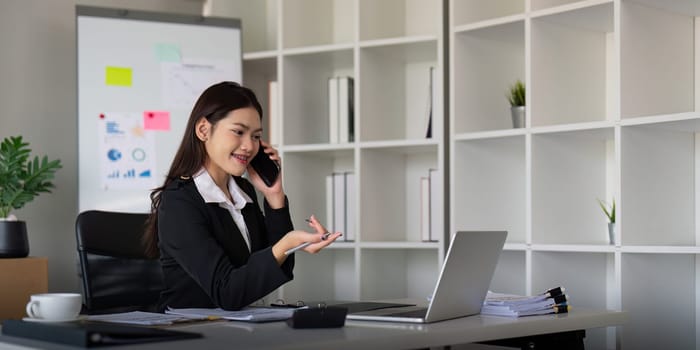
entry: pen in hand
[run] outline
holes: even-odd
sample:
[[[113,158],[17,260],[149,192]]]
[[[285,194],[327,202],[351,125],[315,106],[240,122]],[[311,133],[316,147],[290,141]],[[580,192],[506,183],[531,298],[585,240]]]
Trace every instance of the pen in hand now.
[[[293,248],[286,251],[285,251],[284,255],[289,255],[312,244],[311,242],[305,242]],[[325,232],[327,233],[324,233],[321,239],[324,240],[325,240],[332,234],[329,232]]]
[[[312,244],[311,242],[305,242],[293,248],[288,250],[283,254],[288,255],[289,255]],[[321,238],[322,240],[326,241],[331,234],[331,232],[326,231]],[[305,221],[310,222],[310,220],[309,219],[305,219]]]

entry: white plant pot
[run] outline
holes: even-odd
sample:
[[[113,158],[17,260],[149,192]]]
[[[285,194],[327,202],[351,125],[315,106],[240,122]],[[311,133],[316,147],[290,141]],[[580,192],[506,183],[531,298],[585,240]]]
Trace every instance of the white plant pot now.
[[[615,245],[616,231],[616,227],[615,223],[608,223],[609,244],[611,245]]]
[[[511,113],[513,125],[513,128],[524,128],[525,126],[525,106],[519,106],[515,107],[511,107]]]

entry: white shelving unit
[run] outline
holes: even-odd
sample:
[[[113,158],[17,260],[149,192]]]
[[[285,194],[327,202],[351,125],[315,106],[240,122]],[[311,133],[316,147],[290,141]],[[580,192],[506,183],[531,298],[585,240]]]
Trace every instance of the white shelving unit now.
[[[285,0],[239,1],[210,0],[204,5],[209,15],[242,18],[244,53],[244,84],[255,90],[266,111],[268,104],[268,81],[277,80],[280,90],[283,134],[278,148],[283,159],[284,186],[289,197],[295,228],[307,228],[304,218],[314,214],[327,223],[325,177],[335,172],[354,172],[357,200],[355,224],[357,228],[354,242],[338,242],[316,255],[296,254],[295,279],[278,290],[275,296],[293,302],[297,300],[363,300],[404,297],[425,298],[431,293],[445,252],[443,236],[438,242],[422,242],[420,231],[420,177],[428,176],[430,169],[443,169],[445,165],[442,115],[433,116],[433,138],[425,138],[426,108],[429,90],[429,67],[435,67],[438,87],[442,85],[443,39],[443,0]],[[334,76],[350,76],[354,78],[355,142],[329,144],[328,79]],[[441,111],[442,97],[435,101]]]
[[[505,0],[501,1],[451,0],[449,5],[450,95],[450,230],[505,229],[510,233],[491,287],[496,291],[533,294],[561,284],[567,288],[574,308],[605,308],[629,311],[629,321],[624,327],[587,331],[587,348],[655,349],[659,348],[692,349],[700,348],[700,240],[700,174],[700,73],[700,4],[693,0]],[[505,92],[517,78],[525,82],[527,89],[527,127],[513,130]],[[617,199],[617,236],[613,245],[608,244],[606,220],[595,199]]]

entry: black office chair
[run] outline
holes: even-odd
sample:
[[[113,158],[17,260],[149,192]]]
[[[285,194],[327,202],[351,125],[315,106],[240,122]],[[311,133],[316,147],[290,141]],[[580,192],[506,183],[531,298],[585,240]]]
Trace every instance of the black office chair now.
[[[84,302],[84,312],[91,314],[132,311],[136,310],[153,311],[163,285],[162,271],[158,260],[146,258],[141,240],[148,214],[122,213],[90,210],[80,213],[76,221],[76,235]]]

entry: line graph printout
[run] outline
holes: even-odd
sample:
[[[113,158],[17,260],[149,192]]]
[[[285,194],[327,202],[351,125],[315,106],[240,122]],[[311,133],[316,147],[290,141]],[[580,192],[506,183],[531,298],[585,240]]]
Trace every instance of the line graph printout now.
[[[224,62],[204,61],[192,61],[188,62],[178,63],[173,62],[161,63],[162,91],[162,97],[165,106],[171,108],[191,108],[203,90],[210,86],[223,80],[222,77],[229,77],[224,80],[235,81],[240,81],[241,77],[236,72],[236,66],[233,64],[228,64]]]

